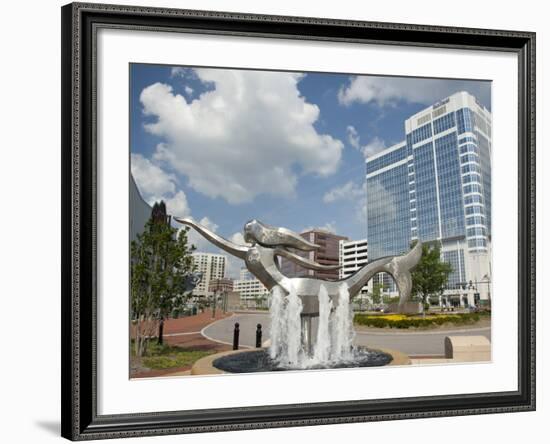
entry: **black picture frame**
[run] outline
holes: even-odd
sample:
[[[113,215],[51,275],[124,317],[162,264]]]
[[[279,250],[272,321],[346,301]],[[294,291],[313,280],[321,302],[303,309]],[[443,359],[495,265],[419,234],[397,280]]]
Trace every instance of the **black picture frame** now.
[[[73,3],[62,7],[62,98],[62,332],[62,437],[75,440],[326,424],[524,411],[535,410],[535,33],[526,32],[296,17],[274,16],[95,4]],[[519,177],[519,214],[518,323],[518,391],[335,402],[112,415],[97,415],[96,346],[96,174],[96,132],[95,48],[96,30],[101,27],[201,33],[295,39],[511,52],[517,55],[519,70],[519,137],[518,141]]]

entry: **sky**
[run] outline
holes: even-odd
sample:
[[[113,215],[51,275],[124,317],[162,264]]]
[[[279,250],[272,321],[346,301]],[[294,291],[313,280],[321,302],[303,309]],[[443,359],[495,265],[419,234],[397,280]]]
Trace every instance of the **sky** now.
[[[298,232],[315,226],[356,240],[366,238],[365,158],[403,140],[405,136],[404,122],[409,116],[458,91],[468,91],[490,110],[490,81],[388,77],[324,73],[307,73],[139,64],[130,64],[130,148],[131,170],[143,198],[150,204],[163,199],[170,215],[192,218],[231,240],[242,243],[242,227],[249,220],[254,218],[271,225],[285,227]],[[193,233],[190,240],[202,251],[218,251]],[[227,275],[235,278],[242,263],[233,261]]]

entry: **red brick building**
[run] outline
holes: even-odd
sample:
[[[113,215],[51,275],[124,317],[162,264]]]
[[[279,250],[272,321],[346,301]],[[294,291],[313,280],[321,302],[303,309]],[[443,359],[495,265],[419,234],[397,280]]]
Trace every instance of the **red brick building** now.
[[[322,229],[313,229],[299,233],[302,237],[310,242],[320,246],[318,250],[306,252],[306,251],[293,250],[293,252],[303,257],[316,262],[322,265],[339,265],[339,240],[350,240],[346,237],[334,234]],[[284,258],[280,258],[280,266],[282,273],[289,277],[312,277],[329,280],[337,280],[339,277],[339,270],[323,271],[316,271],[306,269]]]

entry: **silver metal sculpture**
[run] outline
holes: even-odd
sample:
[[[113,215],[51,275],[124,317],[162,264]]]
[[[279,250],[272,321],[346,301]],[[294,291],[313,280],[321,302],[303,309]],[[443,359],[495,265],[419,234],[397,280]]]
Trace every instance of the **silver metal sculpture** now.
[[[327,266],[311,261],[288,250],[290,248],[305,251],[311,251],[321,248],[304,239],[299,235],[285,228],[273,227],[256,220],[249,221],[244,227],[244,240],[251,245],[239,245],[225,239],[203,226],[190,219],[173,218],[178,222],[193,228],[212,243],[230,254],[243,260],[251,273],[269,290],[279,285],[288,294],[292,289],[301,298],[303,306],[302,316],[311,317],[318,316],[319,310],[318,296],[322,284],[326,288],[335,308],[338,303],[338,292],[342,284],[346,284],[351,298],[377,273],[385,272],[391,275],[396,282],[400,296],[399,311],[410,297],[412,282],[410,271],[421,259],[422,247],[420,241],[407,253],[401,256],[392,256],[381,258],[367,264],[347,278],[333,281],[307,277],[297,277],[289,278],[280,272],[277,257],[283,257],[307,269],[320,271],[338,269],[340,266]]]

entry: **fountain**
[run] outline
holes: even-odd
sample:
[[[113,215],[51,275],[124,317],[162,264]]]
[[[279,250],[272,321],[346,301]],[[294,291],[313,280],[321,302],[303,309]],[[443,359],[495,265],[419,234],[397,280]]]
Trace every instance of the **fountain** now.
[[[376,273],[386,272],[394,278],[400,294],[399,308],[409,299],[412,285],[410,271],[420,260],[422,248],[419,241],[407,254],[378,259],[366,265],[347,278],[333,281],[305,277],[289,278],[280,272],[277,257],[283,257],[305,268],[313,270],[333,270],[340,267],[320,264],[293,253],[290,248],[309,252],[319,248],[288,229],[272,227],[255,220],[248,222],[244,228],[244,240],[250,245],[239,245],[229,241],[189,219],[173,218],[179,222],[192,227],[216,246],[245,261],[248,270],[270,290],[271,344],[267,349],[225,354],[212,360],[212,365],[220,371],[235,373],[308,369],[378,366],[388,364],[392,359],[391,355],[382,351],[354,347],[353,315],[350,301]]]

